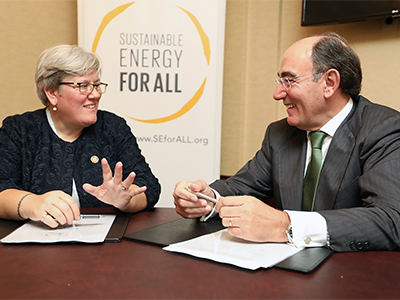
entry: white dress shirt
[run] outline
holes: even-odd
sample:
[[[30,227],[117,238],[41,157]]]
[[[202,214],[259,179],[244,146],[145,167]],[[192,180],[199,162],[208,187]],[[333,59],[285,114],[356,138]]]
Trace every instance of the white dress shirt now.
[[[297,247],[312,247],[329,245],[329,235],[327,230],[327,226],[325,218],[317,212],[293,211],[285,210],[290,217],[292,229],[292,242]],[[329,148],[330,144],[335,133],[338,128],[350,112],[353,106],[353,101],[350,97],[350,99],[344,108],[334,117],[319,130],[326,133],[327,135],[323,142],[322,149],[322,166]],[[308,134],[307,153],[307,159],[304,174],[305,175],[308,165],[311,159],[311,142]]]

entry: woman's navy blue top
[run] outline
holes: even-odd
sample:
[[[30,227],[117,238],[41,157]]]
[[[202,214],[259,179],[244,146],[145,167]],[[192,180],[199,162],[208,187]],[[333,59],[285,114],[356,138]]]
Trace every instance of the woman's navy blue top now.
[[[80,137],[73,142],[66,142],[59,138],[51,128],[48,122],[45,109],[40,109],[35,111],[9,117],[3,120],[3,125],[0,129],[0,191],[12,188],[28,191],[37,194],[41,194],[54,190],[61,190],[72,196],[72,182],[75,181],[81,207],[96,207],[109,206],[83,190],[82,185],[87,182],[97,187],[103,183],[101,159],[106,158],[113,172],[117,162],[121,161],[123,165],[123,180],[133,171],[137,174],[133,184],[140,186],[147,186],[146,194],[148,203],[147,210],[151,210],[158,201],[161,188],[158,180],[153,174],[140,150],[135,137],[124,119],[112,113],[99,110],[97,114],[97,122],[89,127],[84,128]]]

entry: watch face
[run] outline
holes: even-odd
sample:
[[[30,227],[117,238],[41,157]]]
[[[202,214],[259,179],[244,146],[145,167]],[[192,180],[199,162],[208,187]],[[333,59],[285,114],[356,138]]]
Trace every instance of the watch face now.
[[[290,223],[289,226],[287,230],[286,231],[287,236],[288,240],[289,243],[292,244],[293,244],[293,239],[292,226]]]

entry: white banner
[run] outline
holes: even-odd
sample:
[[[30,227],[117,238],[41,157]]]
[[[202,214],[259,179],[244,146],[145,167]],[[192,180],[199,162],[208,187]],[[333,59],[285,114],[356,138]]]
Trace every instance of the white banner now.
[[[210,182],[220,177],[221,108],[222,104],[222,86],[225,16],[225,0],[139,0],[134,2],[118,0],[78,0],[78,27],[79,45],[86,49],[99,54],[103,63],[102,81],[109,84],[107,91],[101,98],[100,109],[111,111],[125,118],[130,126],[146,159],[155,175],[159,178],[162,188],[160,200],[157,207],[173,207],[172,192],[177,181],[203,179]]]

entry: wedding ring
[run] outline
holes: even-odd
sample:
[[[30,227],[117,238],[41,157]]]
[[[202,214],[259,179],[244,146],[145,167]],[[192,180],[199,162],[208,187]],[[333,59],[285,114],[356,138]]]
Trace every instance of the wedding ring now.
[[[121,186],[122,190],[126,191],[127,190],[129,189],[125,187],[124,186],[122,182],[121,181]]]
[[[48,215],[46,212],[42,217],[41,220],[42,223],[44,220]]]
[[[232,221],[232,216],[229,220],[229,227],[232,227],[233,226]]]

